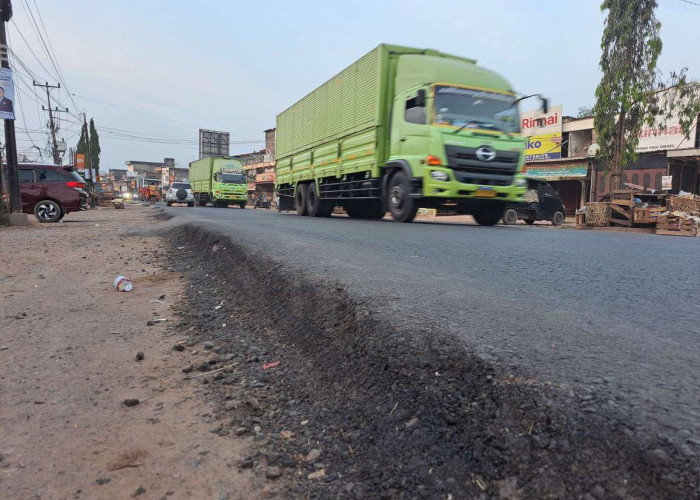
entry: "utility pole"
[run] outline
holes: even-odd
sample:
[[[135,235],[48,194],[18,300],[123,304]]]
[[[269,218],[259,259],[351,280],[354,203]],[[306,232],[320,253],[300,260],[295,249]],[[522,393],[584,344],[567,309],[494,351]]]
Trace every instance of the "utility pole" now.
[[[27,223],[26,216],[22,215],[21,197],[19,187],[17,162],[18,163],[14,120],[9,119],[5,119],[4,122],[8,183],[10,199],[10,224],[23,224]],[[0,67],[9,69],[8,49],[5,23],[9,21],[12,17],[12,9],[11,0],[0,0]]]
[[[42,110],[49,112],[49,122],[52,140],[52,153],[55,165],[61,164],[61,159],[59,154],[56,136],[57,127],[54,121],[53,112],[68,112],[68,107],[64,110],[60,110],[56,107],[52,111],[50,97],[50,90],[52,89],[61,88],[60,83],[54,86],[50,85],[46,82],[43,84],[39,84],[33,81],[33,87],[44,87],[47,95],[48,108],[45,108],[42,104]]]

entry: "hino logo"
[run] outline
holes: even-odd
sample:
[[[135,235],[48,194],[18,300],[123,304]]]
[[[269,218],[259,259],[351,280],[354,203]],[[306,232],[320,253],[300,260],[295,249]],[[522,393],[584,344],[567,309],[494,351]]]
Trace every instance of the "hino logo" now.
[[[476,152],[476,157],[480,160],[485,162],[489,162],[495,159],[496,155],[496,151],[492,147],[488,146],[483,146],[478,148]]]

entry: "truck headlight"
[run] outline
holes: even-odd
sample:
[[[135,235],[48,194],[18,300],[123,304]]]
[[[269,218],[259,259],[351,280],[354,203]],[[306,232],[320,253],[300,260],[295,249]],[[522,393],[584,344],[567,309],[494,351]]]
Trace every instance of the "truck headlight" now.
[[[437,181],[445,182],[449,180],[449,178],[448,174],[442,171],[431,171],[430,176],[431,174],[432,180],[433,179]]]
[[[527,187],[527,180],[523,178],[517,178],[515,182],[515,186],[519,188]]]

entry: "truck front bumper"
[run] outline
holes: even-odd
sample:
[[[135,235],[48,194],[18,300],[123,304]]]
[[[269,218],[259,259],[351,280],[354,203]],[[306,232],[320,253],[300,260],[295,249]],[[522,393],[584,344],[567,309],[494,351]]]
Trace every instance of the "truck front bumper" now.
[[[424,198],[440,198],[456,200],[460,199],[487,200],[509,202],[521,202],[527,190],[527,183],[522,175],[516,174],[513,179],[513,184],[506,186],[469,184],[458,182],[454,177],[450,168],[433,166],[426,168],[422,182],[423,186],[422,193]],[[430,172],[443,172],[447,175],[448,179],[444,181],[436,180]]]
[[[242,202],[247,201],[247,196],[244,194],[239,194],[221,193],[214,195],[214,199],[218,201],[223,201]]]

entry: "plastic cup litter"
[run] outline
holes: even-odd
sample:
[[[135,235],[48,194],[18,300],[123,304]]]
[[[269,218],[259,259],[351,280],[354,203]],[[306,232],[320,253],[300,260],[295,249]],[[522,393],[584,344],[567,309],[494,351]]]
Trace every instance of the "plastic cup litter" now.
[[[127,277],[120,275],[115,278],[114,282],[114,286],[118,291],[125,292],[130,292],[133,288],[133,284]]]

